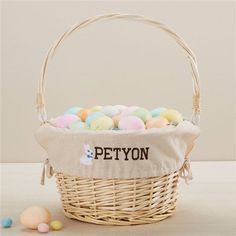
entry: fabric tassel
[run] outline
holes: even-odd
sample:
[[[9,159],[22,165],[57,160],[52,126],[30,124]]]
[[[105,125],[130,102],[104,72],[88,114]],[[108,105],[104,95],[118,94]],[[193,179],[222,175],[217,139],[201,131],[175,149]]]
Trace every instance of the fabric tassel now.
[[[45,183],[45,175],[49,178],[51,178],[53,176],[54,172],[52,167],[49,162],[49,161],[48,157],[47,160],[46,158],[43,164],[43,168],[41,178],[41,182],[40,180],[41,185],[44,185]]]
[[[187,159],[185,159],[185,160],[182,167],[181,168],[179,172],[180,177],[184,179],[185,181],[185,183],[189,184],[189,181],[193,179],[192,172],[190,166],[190,161]]]

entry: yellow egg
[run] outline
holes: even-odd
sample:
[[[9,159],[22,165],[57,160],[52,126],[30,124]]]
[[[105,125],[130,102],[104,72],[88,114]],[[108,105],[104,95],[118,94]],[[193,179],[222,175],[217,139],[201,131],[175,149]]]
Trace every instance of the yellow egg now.
[[[112,119],[113,118],[111,118],[107,116],[101,116],[97,118],[93,121],[92,122],[90,128],[93,130],[110,130],[114,128],[114,123]]]
[[[61,230],[63,228],[63,224],[59,221],[57,220],[55,220],[51,222],[50,225],[51,229],[54,230]]]
[[[167,123],[169,123],[167,119],[163,117],[156,117],[154,118],[153,118],[146,123],[146,127],[147,129],[152,128],[160,128],[165,126],[169,124]]]
[[[178,124],[179,123],[182,121],[183,121],[182,115],[177,111],[172,109],[169,109],[165,111],[160,114],[160,116],[166,118],[169,122]]]
[[[81,121],[85,122],[85,121],[87,117],[87,115],[92,111],[89,109],[84,109],[80,110],[77,114],[77,115],[81,120]]]
[[[38,225],[41,223],[49,223],[51,219],[51,214],[48,209],[42,207],[34,206],[26,209],[21,213],[20,220],[22,224],[23,225],[27,228],[32,229],[37,229]]]

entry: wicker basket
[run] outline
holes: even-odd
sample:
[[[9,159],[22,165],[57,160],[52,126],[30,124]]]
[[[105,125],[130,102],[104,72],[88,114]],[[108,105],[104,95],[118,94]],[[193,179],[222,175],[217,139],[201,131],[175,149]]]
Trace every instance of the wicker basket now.
[[[147,178],[117,179],[85,178],[77,176],[71,176],[58,172],[54,172],[46,159],[43,174],[43,182],[45,172],[49,178],[54,174],[57,179],[57,184],[61,197],[62,205],[66,216],[78,220],[97,224],[112,225],[128,225],[152,223],[162,220],[172,215],[175,211],[177,198],[177,188],[179,177],[184,177],[186,180],[191,178],[191,173],[187,157],[189,153],[186,153],[186,159],[181,169],[167,175]],[[83,22],[72,27],[65,32],[55,43],[50,49],[43,65],[42,74],[39,80],[37,98],[37,108],[41,122],[43,123],[47,122],[44,99],[45,81],[48,64],[55,51],[70,34],[98,21],[118,19],[124,19],[141,22],[145,23],[160,29],[169,35],[183,48],[187,55],[190,62],[193,76],[193,113],[192,122],[196,124],[199,120],[200,108],[200,100],[199,77],[195,56],[183,39],[166,26],[156,21],[145,18],[141,16],[131,15],[110,14],[108,15],[98,16],[88,19]]]

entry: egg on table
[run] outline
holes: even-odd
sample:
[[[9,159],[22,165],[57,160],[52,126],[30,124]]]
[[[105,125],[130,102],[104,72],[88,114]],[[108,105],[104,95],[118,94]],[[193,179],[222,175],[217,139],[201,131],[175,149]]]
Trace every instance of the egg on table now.
[[[51,229],[57,231],[62,229],[63,228],[63,224],[59,221],[58,220],[54,220],[50,222],[50,225]]]
[[[9,217],[5,217],[7,218],[3,218],[1,221],[1,224],[2,228],[10,228],[11,227],[13,222],[11,218]]]
[[[37,228],[40,223],[44,223],[47,224],[50,222],[51,218],[51,214],[47,208],[37,206],[33,206],[24,210],[21,214],[20,218],[20,222],[27,228],[32,229],[37,229]]]
[[[49,232],[50,229],[48,224],[44,223],[41,223],[37,226],[38,232],[42,233],[46,233]]]

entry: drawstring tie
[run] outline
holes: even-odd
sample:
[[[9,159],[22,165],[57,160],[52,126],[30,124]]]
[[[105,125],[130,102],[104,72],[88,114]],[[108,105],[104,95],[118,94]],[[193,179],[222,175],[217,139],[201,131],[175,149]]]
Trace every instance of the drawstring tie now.
[[[184,179],[186,184],[188,184],[190,180],[194,179],[193,178],[192,171],[191,172],[190,162],[188,158],[189,155],[193,148],[194,144],[192,144],[188,149],[186,152],[184,162],[182,166],[179,171],[179,176],[183,179]]]
[[[191,179],[192,181],[193,177],[192,172],[190,166],[190,162],[186,157],[184,161],[184,162],[179,172],[180,177],[186,181],[184,182],[188,184]]]
[[[53,176],[54,172],[52,167],[49,162],[49,161],[48,157],[44,162],[43,164],[43,168],[41,178],[41,185],[44,185],[45,181],[45,175],[49,178],[51,178]]]

